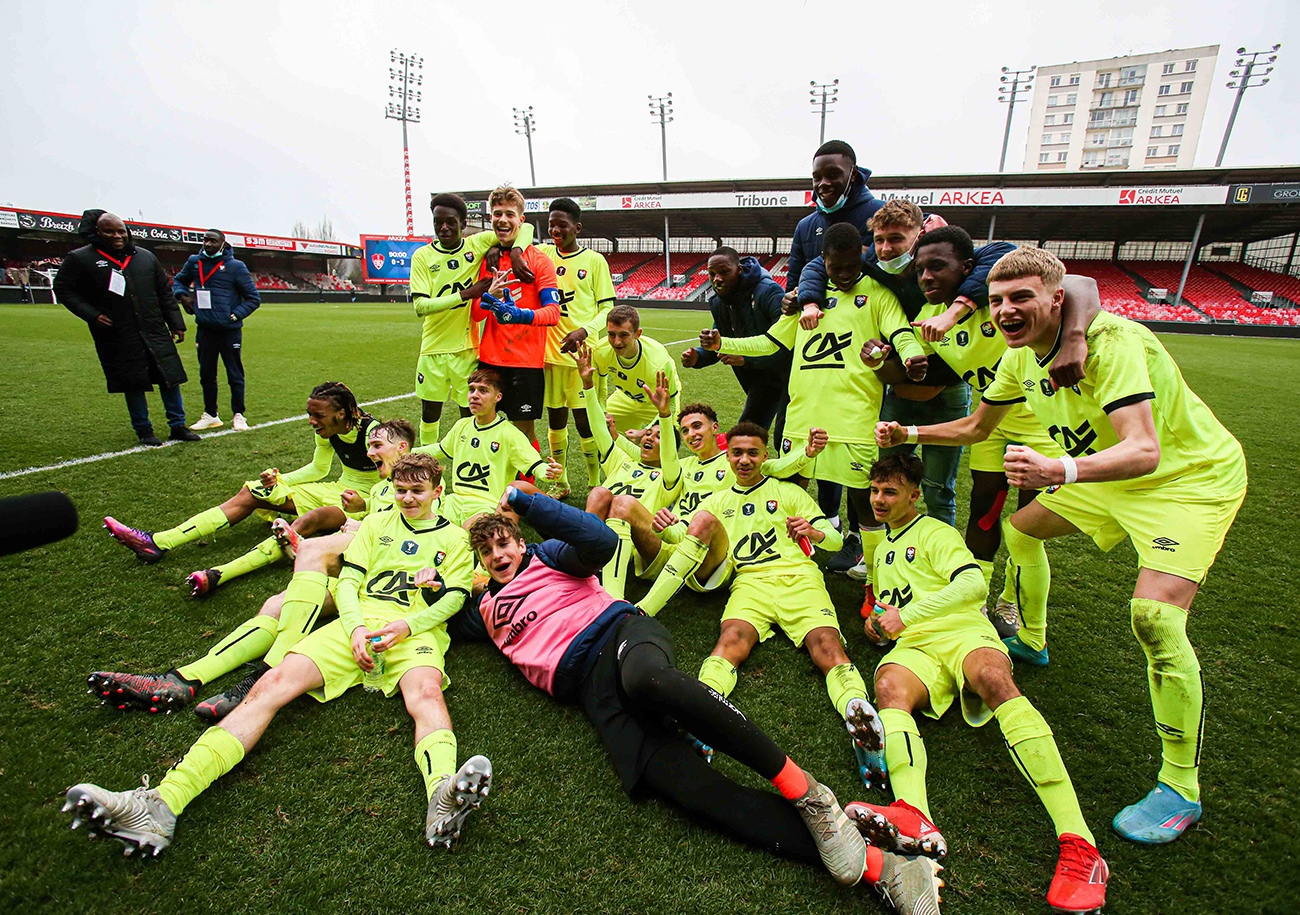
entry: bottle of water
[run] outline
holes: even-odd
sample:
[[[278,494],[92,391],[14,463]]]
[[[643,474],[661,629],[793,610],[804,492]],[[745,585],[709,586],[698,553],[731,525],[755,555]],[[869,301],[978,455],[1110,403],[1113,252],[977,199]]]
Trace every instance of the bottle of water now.
[[[363,686],[368,691],[380,692],[384,690],[385,678],[385,654],[374,649],[375,644],[383,640],[381,636],[371,638],[369,652],[374,663],[372,670],[363,672]]]

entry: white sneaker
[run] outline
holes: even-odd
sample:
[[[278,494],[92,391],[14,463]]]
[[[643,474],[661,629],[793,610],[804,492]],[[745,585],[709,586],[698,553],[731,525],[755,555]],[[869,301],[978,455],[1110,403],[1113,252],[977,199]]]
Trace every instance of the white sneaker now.
[[[870,579],[871,575],[871,568],[867,562],[866,556],[855,565],[846,571],[846,575],[851,579],[857,581],[866,581]]]
[[[234,431],[247,431],[250,427],[242,413],[236,413],[233,418],[232,427]]]
[[[223,425],[223,421],[217,415],[210,415],[205,412],[196,423],[192,424],[189,428],[196,431],[210,429],[219,427]]]

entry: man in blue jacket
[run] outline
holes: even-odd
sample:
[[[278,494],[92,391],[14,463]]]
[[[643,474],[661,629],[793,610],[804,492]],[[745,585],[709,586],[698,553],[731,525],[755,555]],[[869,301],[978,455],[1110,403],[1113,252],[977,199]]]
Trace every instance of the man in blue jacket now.
[[[260,297],[246,265],[235,258],[221,230],[210,229],[205,233],[202,251],[191,256],[174,278],[173,289],[175,296],[196,320],[196,339],[204,401],[204,415],[189,428],[196,430],[215,428],[224,425],[218,414],[217,395],[217,361],[219,356],[225,366],[230,393],[234,429],[241,432],[249,427],[245,419],[245,385],[241,354],[243,320],[260,306]]]
[[[782,289],[753,257],[741,257],[735,249],[723,245],[709,257],[708,270],[714,294],[709,301],[714,326],[724,337],[746,337],[762,335],[781,317]],[[702,368],[720,361],[732,367],[737,380],[747,396],[739,422],[753,422],[769,430],[774,441],[780,439],[789,398],[788,386],[792,357],[790,352],[783,350],[770,356],[758,357],[722,356],[714,352],[696,347],[682,352],[682,364],[688,368]]]

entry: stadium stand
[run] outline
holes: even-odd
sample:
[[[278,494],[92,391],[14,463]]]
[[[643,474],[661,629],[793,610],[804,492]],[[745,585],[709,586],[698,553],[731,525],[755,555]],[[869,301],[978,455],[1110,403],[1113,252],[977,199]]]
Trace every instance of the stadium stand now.
[[[260,290],[277,290],[281,291],[300,290],[303,286],[292,284],[278,275],[256,272],[251,273],[255,286]]]
[[[1070,260],[1065,262],[1069,273],[1088,276],[1096,280],[1103,307],[1107,311],[1135,320],[1206,322],[1208,317],[1185,305],[1179,307],[1149,303],[1131,276],[1113,262],[1105,260]]]
[[[645,297],[652,299],[661,300],[682,301],[692,298],[695,292],[708,282],[707,259],[706,260],[682,272],[688,277],[686,282],[683,286],[671,288],[663,287],[654,290]]]
[[[1238,305],[1206,305],[1200,306],[1217,321],[1229,321],[1246,324],[1282,326],[1300,326],[1300,309],[1288,308],[1261,308],[1245,303]]]
[[[616,288],[615,293],[618,298],[644,298],[648,292],[663,283],[666,277],[665,266],[662,257],[658,257],[629,274],[625,272],[625,281]]]
[[[299,273],[294,275],[310,286],[327,291],[341,291],[350,292],[359,289],[350,280],[326,273]]]
[[[652,260],[656,255],[644,253],[612,253],[605,256],[612,273],[621,273],[627,276],[640,267]]]
[[[1241,263],[1221,263],[1217,262],[1205,267],[1255,291],[1267,291],[1286,298],[1287,302],[1275,303],[1286,307],[1300,307],[1300,278],[1284,273],[1277,272]]]
[[[1193,265],[1189,273],[1183,297],[1184,301],[1204,310],[1210,305],[1234,306],[1242,304],[1246,299],[1231,284],[1198,265]],[[1174,262],[1137,262],[1129,261],[1122,266],[1137,274],[1157,288],[1168,288],[1171,298],[1178,288],[1182,272],[1182,264]]]

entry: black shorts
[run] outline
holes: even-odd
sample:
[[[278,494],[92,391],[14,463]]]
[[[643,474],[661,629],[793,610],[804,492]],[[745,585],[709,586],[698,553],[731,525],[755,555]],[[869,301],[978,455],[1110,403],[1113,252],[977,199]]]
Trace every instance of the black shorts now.
[[[619,661],[631,647],[649,643],[663,652],[669,664],[675,666],[675,652],[672,636],[662,623],[646,615],[627,616],[618,623],[591,671],[579,686],[578,705],[595,728],[625,791],[631,795],[641,779],[648,761],[666,742],[682,740],[675,722],[660,711],[642,709],[634,704],[622,689],[619,671]]]
[[[540,367],[534,368],[511,366],[500,366],[480,361],[477,367],[495,371],[501,376],[503,384],[503,395],[497,410],[506,414],[510,420],[534,420],[542,415],[545,390],[544,370]]]

